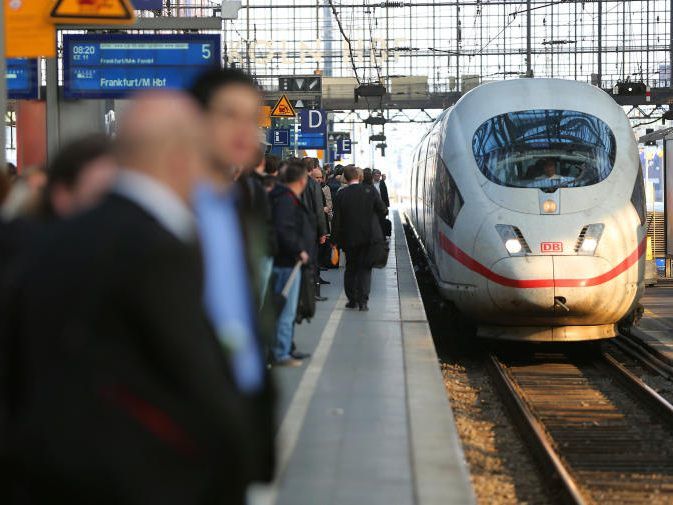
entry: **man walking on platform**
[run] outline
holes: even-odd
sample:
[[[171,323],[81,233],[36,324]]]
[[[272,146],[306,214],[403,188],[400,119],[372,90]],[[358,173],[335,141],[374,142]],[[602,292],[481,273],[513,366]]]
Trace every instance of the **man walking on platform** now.
[[[387,213],[387,209],[373,187],[360,184],[358,169],[353,166],[349,166],[344,169],[344,176],[348,186],[337,193],[334,205],[333,232],[336,243],[346,252],[346,268],[344,280],[345,290],[348,299],[347,308],[358,308],[362,311],[367,311],[371,282],[371,274],[372,264],[370,254],[371,245],[378,240],[383,240],[383,235],[379,222]]]
[[[373,183],[374,187],[378,192],[383,202],[388,209],[390,207],[390,203],[388,191],[387,186],[380,170],[374,168],[373,173]]]

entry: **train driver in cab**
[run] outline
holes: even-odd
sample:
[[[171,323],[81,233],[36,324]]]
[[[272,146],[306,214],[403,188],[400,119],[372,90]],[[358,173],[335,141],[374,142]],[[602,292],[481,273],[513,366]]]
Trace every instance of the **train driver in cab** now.
[[[542,174],[536,178],[539,180],[554,180],[563,178],[557,173],[555,160],[551,159],[546,159],[541,162],[542,168]]]

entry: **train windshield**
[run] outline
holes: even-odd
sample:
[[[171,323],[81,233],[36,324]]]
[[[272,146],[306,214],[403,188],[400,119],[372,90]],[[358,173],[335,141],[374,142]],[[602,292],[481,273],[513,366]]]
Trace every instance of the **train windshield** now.
[[[497,184],[510,187],[535,188],[551,192],[561,188],[583,187],[599,183],[609,175],[614,165],[616,149],[615,137],[608,125],[596,117],[582,112],[563,110],[527,110],[499,115],[483,123],[476,132],[473,139],[473,151],[479,168],[486,177]]]

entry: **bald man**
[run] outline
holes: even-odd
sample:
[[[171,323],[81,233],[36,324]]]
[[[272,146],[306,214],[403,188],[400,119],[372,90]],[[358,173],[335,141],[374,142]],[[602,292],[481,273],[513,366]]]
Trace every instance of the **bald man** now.
[[[16,351],[11,362],[0,368],[5,374],[0,397],[10,399],[2,440],[12,442],[2,451],[17,494],[30,503],[82,505],[123,504],[128,505],[244,503],[240,483],[249,468],[247,444],[252,437],[241,414],[227,361],[202,309],[202,270],[189,198],[205,171],[203,117],[191,100],[176,92],[142,94],[130,107],[122,121],[118,137],[118,160],[123,169],[111,195],[98,207],[59,226],[16,283],[9,320],[12,341],[4,344]]]

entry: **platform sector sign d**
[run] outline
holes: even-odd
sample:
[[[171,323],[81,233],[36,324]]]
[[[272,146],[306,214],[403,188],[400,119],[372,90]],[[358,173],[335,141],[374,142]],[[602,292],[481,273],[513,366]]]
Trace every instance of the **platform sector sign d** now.
[[[297,115],[294,108],[288,99],[286,95],[283,95],[276,104],[273,108],[271,113],[271,117],[291,117],[293,118]]]
[[[53,5],[48,15],[53,23],[62,24],[134,24],[136,20],[135,11],[133,6],[129,0],[57,0],[51,4]]]
[[[302,133],[320,133],[327,134],[327,115],[324,110],[304,109],[299,112],[301,124],[301,129]]]

